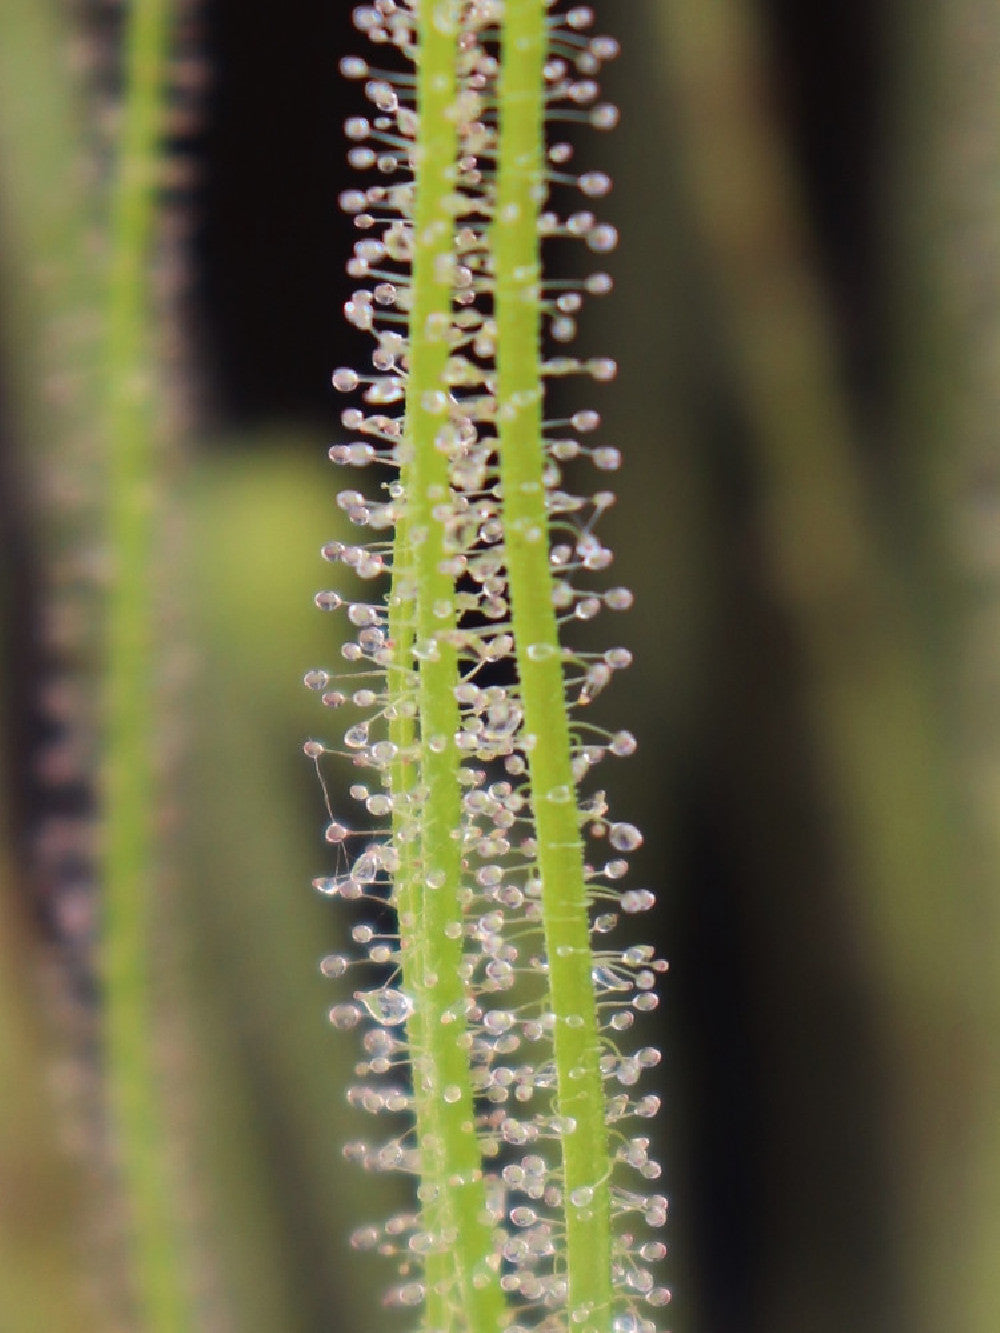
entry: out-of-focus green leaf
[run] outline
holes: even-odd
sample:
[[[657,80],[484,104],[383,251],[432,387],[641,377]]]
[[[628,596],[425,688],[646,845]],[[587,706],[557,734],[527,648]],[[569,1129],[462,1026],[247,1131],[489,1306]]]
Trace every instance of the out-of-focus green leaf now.
[[[197,1081],[196,1149],[213,1244],[219,1245],[221,1300],[242,1333],[392,1328],[392,1316],[378,1306],[388,1275],[385,1262],[351,1254],[347,1237],[354,1226],[387,1218],[400,1204],[400,1191],[384,1180],[365,1180],[341,1160],[342,1144],[371,1130],[346,1107],[345,1090],[356,1054],[355,1041],[328,1028],[324,1012],[340,995],[317,971],[321,956],[346,937],[349,922],[311,890],[311,877],[329,872],[331,851],[322,844],[323,792],[300,746],[309,733],[334,738],[341,726],[302,685],[303,672],[321,665],[337,670],[340,628],[314,608],[312,597],[328,572],[317,552],[343,522],[335,502],[336,480],[317,447],[314,462],[277,439],[222,450],[194,466],[189,516],[189,561],[183,575],[183,593],[194,603],[195,680],[183,792],[183,866],[174,922],[186,960],[183,982]]]

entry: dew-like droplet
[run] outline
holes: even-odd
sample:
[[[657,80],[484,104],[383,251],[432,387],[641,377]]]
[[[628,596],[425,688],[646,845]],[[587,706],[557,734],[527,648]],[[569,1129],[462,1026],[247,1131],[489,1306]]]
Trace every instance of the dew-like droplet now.
[[[634,596],[630,589],[623,587],[618,587],[607,590],[604,600],[610,609],[618,611],[624,611],[630,609],[634,601]]]
[[[616,447],[604,446],[594,450],[591,456],[592,461],[595,467],[602,471],[617,471],[621,465],[621,453]]]
[[[354,997],[362,1003],[375,1020],[387,1026],[392,1026],[404,1023],[413,1011],[413,1000],[403,992],[392,988],[381,988],[370,992],[357,992]]]
[[[609,130],[615,128],[619,120],[619,112],[617,107],[612,104],[601,104],[594,107],[590,114],[590,122],[593,127],[602,130]]]
[[[361,1012],[356,1005],[341,1004],[332,1007],[329,1011],[328,1016],[330,1023],[335,1027],[343,1030],[354,1028],[361,1019]]]
[[[558,651],[554,645],[546,643],[534,643],[527,646],[526,653],[529,659],[533,661],[541,661],[552,657]]]
[[[362,884],[369,884],[374,882],[377,877],[379,868],[378,858],[371,849],[367,849],[364,853],[356,859],[352,868],[352,877]]]
[[[651,909],[655,904],[655,895],[649,890],[629,890],[622,895],[620,904],[623,911],[629,914],[634,914]]]
[[[352,1231],[350,1238],[350,1243],[353,1249],[368,1250],[373,1249],[378,1245],[380,1238],[379,1230],[373,1226],[365,1226]]]
[[[616,823],[611,825],[608,834],[609,842],[616,850],[624,852],[634,851],[642,845],[643,839],[641,832],[635,825],[628,823]]]
[[[325,896],[332,897],[337,896],[341,893],[345,880],[344,876],[338,877],[317,877],[312,880],[312,886],[314,890]]]
[[[586,368],[592,378],[598,382],[610,382],[617,376],[617,362],[611,358],[592,358],[586,362]]]
[[[605,173],[598,171],[589,171],[579,177],[578,185],[582,193],[589,197],[603,197],[610,191],[612,183],[610,177]]]
[[[635,753],[638,745],[633,734],[625,729],[618,732],[613,736],[608,748],[615,757],[627,757]]]
[[[386,1301],[391,1305],[397,1305],[408,1308],[417,1307],[423,1303],[426,1293],[425,1284],[417,1282],[409,1282],[398,1287],[389,1292]]]
[[[593,227],[586,233],[586,242],[590,250],[596,253],[608,253],[616,248],[618,241],[618,233],[616,228],[609,224],[602,224]]]
[[[613,281],[609,273],[599,272],[590,275],[584,282],[584,289],[591,295],[605,295],[610,293],[613,288]]]

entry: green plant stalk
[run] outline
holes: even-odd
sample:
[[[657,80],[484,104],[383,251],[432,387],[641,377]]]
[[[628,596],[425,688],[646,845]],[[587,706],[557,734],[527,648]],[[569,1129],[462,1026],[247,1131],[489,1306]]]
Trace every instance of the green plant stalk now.
[[[565,1265],[569,1286],[568,1306],[574,1329],[606,1333],[611,1307],[610,1172],[584,870],[584,856],[572,770],[570,736],[549,557],[548,524],[543,477],[539,212],[544,198],[543,143],[546,18],[543,0],[507,0],[504,12],[500,83],[497,203],[493,234],[496,293],[499,448],[508,575],[525,730],[535,740],[528,757],[536,830],[551,1008],[556,1017],[555,1044],[558,1113],[576,1123],[561,1139],[566,1236]]]
[[[153,244],[164,88],[169,45],[170,11],[167,0],[136,0],[129,10],[125,43],[125,91],[118,160],[111,205],[107,345],[108,541],[113,570],[107,608],[107,681],[105,729],[104,812],[106,1061],[122,1173],[131,1211],[138,1299],[143,1322],[153,1333],[169,1333],[189,1327],[166,1160],[161,1088],[156,1067],[150,960],[150,913],[156,860],[154,830],[155,792],[152,682],[156,673],[153,615],[152,503],[157,483],[150,350],[150,263]]]
[[[413,613],[408,603],[415,587],[405,515],[400,515],[395,527],[393,564],[388,615],[388,631],[393,657],[386,676],[391,701],[388,734],[397,756],[389,770],[389,787],[393,803],[392,836],[397,855],[393,898],[399,924],[403,983],[410,995],[426,993],[426,953],[418,933],[423,911],[419,846],[412,834],[416,827],[409,810],[417,783],[416,731],[413,718],[405,709],[405,700],[416,691],[416,677],[413,668]],[[451,1260],[448,1250],[436,1248],[426,1256],[424,1267],[426,1294],[423,1310],[425,1328],[446,1328],[449,1320],[447,1294]],[[415,1133],[421,1159],[420,1174],[422,1181],[432,1169],[432,1159],[425,1155],[424,1145],[440,1139],[436,1097],[423,1093],[415,1060],[413,1082]],[[417,1003],[406,1024],[411,1057],[430,1048],[426,1006]],[[438,1235],[444,1225],[444,1200],[437,1195],[421,1199],[421,1220],[424,1233]],[[404,486],[410,483],[411,468],[404,462],[400,473]]]
[[[408,993],[415,996],[426,992],[426,953],[418,933],[423,911],[419,846],[410,833],[415,827],[409,811],[417,781],[416,734],[413,718],[403,709],[404,700],[417,689],[413,664],[413,625],[411,608],[407,605],[414,586],[405,518],[402,514],[396,523],[391,591],[389,597],[388,630],[393,656],[386,676],[392,705],[387,734],[398,755],[389,771],[389,788],[393,802],[392,835],[398,858],[393,893],[399,925],[403,983]],[[414,1063],[414,1118],[422,1181],[432,1170],[432,1161],[424,1147],[440,1138],[436,1098],[422,1091],[415,1053],[429,1050],[428,1016],[425,1005],[416,1003],[407,1023],[408,1041]],[[448,1327],[447,1287],[452,1266],[449,1251],[436,1248],[426,1256],[424,1267],[426,1294],[423,1310],[424,1326],[429,1329]],[[421,1226],[428,1235],[439,1235],[444,1225],[444,1202],[440,1195],[426,1196],[421,1199]],[[411,470],[404,464],[400,472],[405,486]]]
[[[417,683],[413,660],[414,627],[410,602],[415,587],[406,517],[402,513],[395,526],[393,567],[388,616],[388,630],[393,656],[386,676],[391,703],[388,734],[397,756],[390,768],[389,783],[393,803],[392,833],[398,859],[394,880],[394,902],[399,923],[403,981],[408,993],[419,995],[426,993],[426,951],[418,930],[424,913],[420,850],[410,806],[414,800],[418,774],[417,737],[413,718],[405,709],[405,701],[416,694]],[[452,1266],[449,1252],[442,1248],[427,1254],[424,1266],[426,1293],[422,1316],[428,1329],[448,1327],[447,1289]],[[426,1155],[424,1145],[440,1139],[436,1098],[423,1092],[414,1062],[414,1112],[416,1139],[421,1156],[420,1175],[423,1181],[432,1170],[432,1159]],[[416,1004],[406,1024],[411,1055],[429,1050],[428,1014],[424,1004]],[[439,1194],[421,1199],[422,1228],[428,1235],[439,1235],[444,1225],[444,1200]],[[411,467],[403,463],[400,476],[404,486],[411,484]]]
[[[446,530],[434,509],[449,493],[449,459],[435,441],[448,416],[441,388],[446,382],[452,302],[452,248],[457,140],[454,116],[458,46],[457,7],[452,6],[450,23],[441,23],[439,10],[421,14],[417,93],[419,119],[412,267],[411,344],[405,436],[410,457],[405,482],[408,518],[397,534],[396,552],[411,549],[416,589],[415,648],[419,663],[419,777],[425,796],[419,815],[421,831],[419,855],[405,868],[410,882],[400,889],[399,909],[405,985],[412,998],[418,1022],[412,1023],[414,1087],[424,1193],[430,1193],[435,1240],[444,1253],[428,1265],[427,1327],[462,1327],[472,1333],[492,1333],[502,1325],[503,1303],[497,1270],[490,1262],[493,1247],[473,1105],[466,1037],[465,988],[460,973],[462,954],[462,850],[452,831],[461,827],[459,758],[454,739],[460,720],[454,690],[459,678],[453,634],[456,618],[452,578],[440,568],[446,555]],[[454,1288],[464,1318],[459,1322],[447,1298],[447,1288]],[[412,919],[412,937],[403,923]],[[433,1291],[443,1280],[446,1292]]]

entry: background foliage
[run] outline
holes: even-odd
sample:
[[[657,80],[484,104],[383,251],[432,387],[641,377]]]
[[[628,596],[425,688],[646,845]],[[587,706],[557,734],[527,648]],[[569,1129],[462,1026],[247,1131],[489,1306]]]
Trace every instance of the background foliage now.
[[[640,735],[640,757],[615,771],[615,806],[647,831],[638,871],[660,894],[661,947],[671,961],[663,1033],[675,1333],[994,1332],[999,1323],[1000,1155],[998,924],[1000,753],[996,399],[1000,389],[1000,162],[994,115],[1000,67],[1000,7],[995,0],[802,6],[779,0],[635,0],[599,16],[625,48],[605,89],[623,108],[619,133],[580,150],[616,176],[617,291],[584,338],[622,368],[600,408],[628,463],[607,531],[640,607],[626,633],[638,664],[603,713]],[[335,654],[329,622],[311,609],[320,543],[337,535],[336,478],[322,459],[338,423],[328,372],[356,355],[339,317],[349,236],[335,199],[345,180],[339,122],[355,107],[334,74],[340,54],[355,49],[347,7],[293,0],[277,8],[211,0],[180,15],[157,275],[162,392],[155,603],[162,637],[151,701],[158,740],[156,929],[151,961],[176,1207],[200,1329],[260,1333],[389,1328],[379,1264],[348,1253],[348,1224],[388,1211],[374,1183],[341,1166],[339,1145],[354,1133],[341,1092],[354,1050],[323,1023],[333,993],[315,966],[346,928],[308,889],[325,865],[322,798],[298,742],[328,725],[299,678]],[[121,1202],[101,1103],[95,807],[102,586],[102,443],[96,417],[103,211],[119,72],[117,10],[98,4],[7,0],[0,25],[0,273],[3,407],[0,464],[0,892],[0,1199],[0,1323],[10,1331],[134,1329]]]

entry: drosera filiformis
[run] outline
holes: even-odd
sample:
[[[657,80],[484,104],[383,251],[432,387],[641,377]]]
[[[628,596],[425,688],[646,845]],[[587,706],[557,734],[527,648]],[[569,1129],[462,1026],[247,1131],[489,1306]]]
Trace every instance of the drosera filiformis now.
[[[329,1012],[335,1026],[361,1028],[365,1056],[350,1101],[376,1114],[404,1117],[384,1141],[348,1144],[347,1155],[369,1169],[406,1171],[415,1177],[414,1211],[356,1231],[352,1243],[397,1256],[400,1277],[388,1300],[413,1309],[423,1333],[527,1332],[656,1333],[656,1313],[670,1298],[657,1276],[666,1206],[645,1132],[659,1101],[639,1085],[661,1057],[655,1047],[628,1045],[634,1020],[656,1008],[655,982],[666,966],[646,944],[611,945],[619,922],[653,905],[651,891],[622,887],[640,830],[612,817],[592,774],[601,759],[632,754],[635,738],[588,722],[586,708],[632,660],[625,647],[587,652],[570,644],[572,625],[632,605],[627,588],[593,586],[612,561],[595,528],[615,496],[601,484],[585,495],[563,483],[567,465],[589,459],[601,482],[621,461],[589,406],[561,419],[546,415],[546,382],[574,375],[600,383],[615,377],[614,361],[567,354],[584,300],[612,289],[603,270],[573,281],[543,275],[542,246],[553,238],[577,240],[595,257],[614,250],[617,233],[590,210],[612,187],[603,171],[573,171],[571,144],[545,135],[566,121],[608,130],[618,113],[601,99],[597,75],[618,48],[612,38],[591,35],[592,11],[527,0],[443,0],[429,7],[401,0],[356,8],[355,23],[381,51],[377,68],[358,55],[341,61],[342,74],[363,84],[368,110],[347,120],[348,160],[363,175],[340,199],[359,233],[347,270],[358,283],[345,308],[348,321],[374,338],[370,367],[335,369],[333,387],[354,400],[341,416],[348,438],[329,450],[335,463],[372,469],[376,483],[339,492],[338,505],[369,540],[327,543],[323,556],[372,586],[362,601],[334,588],[317,594],[317,606],[346,617],[354,632],[343,648],[348,670],[310,669],[305,680],[328,707],[358,710],[341,741],[306,743],[318,768],[328,752],[347,757],[365,776],[350,788],[360,816],[331,811],[325,838],[337,849],[338,871],[315,881],[319,892],[359,904],[353,955],[329,955],[322,970],[351,989]],[[571,191],[585,206],[557,213],[548,202]]]

